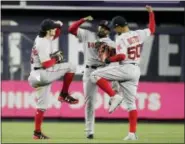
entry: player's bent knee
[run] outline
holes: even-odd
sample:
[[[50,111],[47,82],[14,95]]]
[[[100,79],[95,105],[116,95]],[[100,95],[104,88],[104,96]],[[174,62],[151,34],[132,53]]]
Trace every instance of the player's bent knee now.
[[[36,108],[42,111],[46,111],[47,109],[47,107],[45,106],[37,106]]]
[[[39,86],[39,81],[34,77],[33,76],[29,76],[28,78],[28,82],[30,86],[34,88],[38,88],[40,85]]]
[[[70,71],[71,73],[75,73],[76,71],[76,66],[70,63]]]
[[[46,111],[48,107],[48,104],[43,104],[37,103],[36,108],[42,110],[42,111]]]
[[[45,110],[47,109],[36,108],[43,112],[47,111]]]
[[[128,112],[134,110],[136,110],[136,104],[128,104],[127,106],[127,110]]]

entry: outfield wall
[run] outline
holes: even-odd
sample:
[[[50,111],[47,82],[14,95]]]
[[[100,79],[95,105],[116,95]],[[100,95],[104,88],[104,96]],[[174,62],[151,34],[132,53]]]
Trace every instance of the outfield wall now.
[[[139,113],[139,118],[158,119],[184,119],[184,83],[164,83],[140,82],[139,86],[137,98],[137,105]],[[26,81],[2,81],[2,91],[1,95],[2,99],[1,105],[2,109],[2,114],[1,112],[3,118],[10,117],[33,117],[34,115],[36,103],[36,94],[33,88],[32,89]],[[50,101],[49,108],[45,115],[46,117],[76,118],[84,118],[84,101],[85,101],[83,92],[82,88],[83,88],[81,81],[75,82],[71,85],[70,90],[73,96],[79,99],[79,104],[74,105],[62,104],[56,100],[62,85],[62,82],[59,81],[52,84],[52,90],[50,94]],[[112,114],[108,114],[108,103],[109,99],[108,95],[100,91],[97,93],[96,110],[96,118],[127,118],[128,116],[126,111],[126,107],[124,103]]]

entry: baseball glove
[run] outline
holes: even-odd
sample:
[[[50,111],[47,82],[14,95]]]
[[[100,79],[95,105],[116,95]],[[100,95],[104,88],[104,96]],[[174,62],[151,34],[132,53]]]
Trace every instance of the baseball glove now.
[[[57,62],[58,63],[62,63],[64,59],[63,54],[63,52],[59,50],[51,54],[50,55],[51,58],[55,58]]]
[[[100,61],[105,62],[105,58],[106,59],[114,55],[115,55],[115,49],[110,47],[111,46],[109,46],[104,42],[96,42],[95,45],[96,50],[97,48],[98,53],[98,57]]]

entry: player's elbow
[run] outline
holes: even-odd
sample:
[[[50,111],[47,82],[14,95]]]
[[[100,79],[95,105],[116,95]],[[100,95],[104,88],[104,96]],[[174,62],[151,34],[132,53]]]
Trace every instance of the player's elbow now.
[[[77,30],[73,25],[73,23],[70,27],[69,25],[68,32],[70,33],[76,36],[77,36]]]
[[[74,32],[73,31],[73,27],[71,26],[73,25],[69,26],[68,31],[70,33]]]
[[[53,39],[53,40],[57,38],[61,35],[61,29],[59,28],[58,27],[55,33],[55,35]]]
[[[125,60],[125,56],[126,58],[125,54],[117,54],[117,55],[110,57],[109,60],[111,62],[119,62]]]

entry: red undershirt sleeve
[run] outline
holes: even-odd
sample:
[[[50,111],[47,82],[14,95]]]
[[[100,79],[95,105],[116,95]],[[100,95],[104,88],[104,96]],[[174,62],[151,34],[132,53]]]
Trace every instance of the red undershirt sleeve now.
[[[43,62],[42,63],[43,68],[47,68],[51,67],[56,64],[56,59],[54,58],[51,59],[47,61]]]
[[[124,60],[126,56],[124,55],[126,54],[119,54],[115,55],[107,59],[111,62],[118,62]]]
[[[155,17],[154,12],[150,12],[149,15],[149,28],[151,32],[151,34],[154,34],[156,26],[155,21]]]
[[[77,36],[77,31],[81,24],[85,22],[85,20],[83,18],[71,24],[69,28],[68,29],[69,32],[74,35]]]

